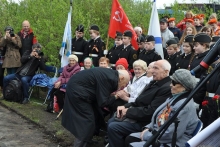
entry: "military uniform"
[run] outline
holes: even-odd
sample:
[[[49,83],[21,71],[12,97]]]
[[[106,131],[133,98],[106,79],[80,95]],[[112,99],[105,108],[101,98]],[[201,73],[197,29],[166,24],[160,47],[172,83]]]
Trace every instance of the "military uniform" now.
[[[179,69],[188,69],[189,71],[190,67],[190,63],[191,64],[193,59],[195,55],[193,50],[191,47],[191,50],[192,52],[186,55],[185,53],[179,55],[179,59],[178,57],[176,65],[176,70]],[[189,43],[193,43],[193,39],[194,35],[187,35],[186,37],[185,35],[184,42]]]
[[[113,70],[114,68],[115,70],[115,64],[116,62],[119,58],[119,53],[124,47],[123,43],[122,45],[116,46],[118,47],[115,46],[111,48],[108,52],[107,56],[106,56],[109,60],[110,64]]]
[[[72,40],[72,54],[76,55],[78,57],[78,61],[79,63],[83,62],[83,61],[84,55],[83,57],[84,50],[87,44],[87,41],[82,38],[84,37],[78,38],[74,37]],[[81,32],[83,33],[84,31],[84,26],[82,25],[78,25],[76,29],[76,31]]]
[[[151,62],[153,62],[159,60],[161,60],[162,59],[160,55],[156,52],[154,48],[152,49],[145,49],[145,53],[144,51],[143,56],[141,56],[138,58],[146,62],[148,66]],[[155,40],[154,36],[150,35],[146,35],[148,36],[145,36],[145,42],[154,42]]]
[[[93,65],[97,67],[98,65],[99,67],[99,61],[100,57],[103,57],[104,56],[105,44],[100,37],[99,35],[96,39],[91,39],[88,43],[85,49],[84,54],[85,57],[89,57],[92,58],[93,62]],[[94,25],[92,26],[91,26],[90,30],[94,30],[99,31],[99,30],[98,26]]]
[[[171,69],[169,74],[171,75],[175,72],[176,68],[176,64],[179,57],[180,56],[176,53],[174,54],[169,56],[169,55],[165,58],[171,65]]]
[[[118,53],[119,58],[124,58],[128,61],[129,67],[129,69],[132,73],[133,71],[133,63],[136,59],[137,61],[137,53],[136,51],[131,44],[127,46],[124,45],[122,49],[120,50],[119,55]],[[127,31],[124,31],[123,35],[124,37],[128,37],[132,38],[132,32],[129,30],[125,30]]]
[[[153,62],[159,60],[161,60],[162,59],[160,55],[154,50],[156,49],[153,49],[149,51],[145,51],[144,55],[140,58],[138,58],[146,62],[148,66],[151,62]]]
[[[176,64],[179,57],[179,56],[178,52],[174,53],[173,55],[169,55],[166,57],[165,58],[171,65],[171,69],[169,74],[171,75],[175,72],[176,68]],[[175,38],[171,38],[173,39],[169,39],[166,43],[166,46],[169,47],[171,45],[177,45],[177,42]]]
[[[190,65],[190,70],[191,70],[198,66],[199,64],[200,66],[200,63],[203,59],[208,53],[210,51],[206,51],[203,53],[199,54],[195,56],[191,64]],[[197,77],[195,78],[200,78],[202,74],[203,73],[199,72],[198,73],[197,72],[195,76]]]
[[[119,52],[123,49],[124,45],[122,44],[118,46],[114,45],[115,46],[111,48],[108,52],[108,53],[106,57],[109,59],[109,63],[110,63],[112,69],[115,69],[116,67],[115,65],[119,58]],[[122,40],[122,35],[124,35],[120,32],[116,31],[116,34],[115,39],[118,39]]]
[[[189,69],[190,65],[190,61],[192,57],[193,58],[194,57],[194,53],[191,53],[187,55],[184,53],[180,55],[179,56],[177,59],[176,67],[175,70],[180,69]]]
[[[194,69],[196,67],[199,65],[200,65],[200,63],[207,54],[210,51],[208,50],[200,54],[197,54],[194,58],[191,64],[190,65],[190,70]],[[204,33],[199,33],[195,35],[193,39],[194,42],[205,43],[210,43],[211,41],[211,37],[208,35]],[[206,70],[204,71],[203,72],[201,68],[198,72],[197,70],[195,74],[196,78],[200,78],[202,76],[200,75],[206,74],[207,71]]]
[[[140,45],[137,51],[137,53],[138,59],[139,59],[143,57],[145,53],[145,49],[144,48],[140,48]],[[145,39],[145,36],[142,35],[137,38],[137,42],[138,44],[143,43],[144,43]]]
[[[84,55],[83,57],[84,50],[88,42],[83,39],[83,38],[76,39],[76,37],[72,39],[72,54],[76,55],[78,57],[79,61],[78,60],[79,63],[83,62],[83,59]]]
[[[118,55],[120,59],[121,58],[124,58],[128,61],[129,65],[129,70],[133,69],[133,63],[136,59],[137,61],[137,55],[136,51],[132,46],[131,44],[126,47],[123,47],[120,51]]]

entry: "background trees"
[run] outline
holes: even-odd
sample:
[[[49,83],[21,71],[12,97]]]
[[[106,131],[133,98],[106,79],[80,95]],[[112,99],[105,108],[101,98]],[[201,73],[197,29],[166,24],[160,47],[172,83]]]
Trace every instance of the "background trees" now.
[[[58,56],[59,50],[61,46],[62,39],[65,25],[70,6],[69,4],[69,0],[24,0],[20,2],[20,4],[15,3],[10,0],[0,0],[0,32],[3,32],[4,28],[9,25],[13,27],[16,33],[20,30],[23,20],[29,20],[36,36],[38,40],[44,47],[43,51],[48,57],[48,64],[51,64],[59,66],[60,62]],[[72,30],[74,34],[75,26],[79,24],[84,24],[85,28],[85,38],[89,39],[88,29],[91,24],[97,24],[100,28],[101,36],[106,43],[109,22],[111,10],[111,0],[73,0],[72,23]],[[143,28],[145,35],[147,32],[148,26],[150,18],[151,8],[151,1],[131,0],[119,0],[131,23],[132,23],[133,27],[139,25]],[[182,19],[184,16],[183,11],[189,10],[183,6],[179,7],[178,3],[174,3],[172,7],[174,11],[173,16],[176,17],[177,21]],[[113,41],[110,38],[109,48],[113,45]],[[201,11],[195,9],[195,13]]]

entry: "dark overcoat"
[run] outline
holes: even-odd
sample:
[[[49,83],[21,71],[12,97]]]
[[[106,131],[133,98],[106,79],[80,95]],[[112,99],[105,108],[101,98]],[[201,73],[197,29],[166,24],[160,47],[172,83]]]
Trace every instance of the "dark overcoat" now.
[[[95,127],[95,116],[94,109],[98,107],[103,108],[106,104],[107,100],[111,93],[117,90],[118,84],[118,78],[119,76],[117,71],[111,69],[103,68],[91,68],[93,69],[85,70],[81,71],[72,76],[67,85],[63,112],[62,121],[62,125],[69,131],[77,138],[83,141],[88,141],[92,138]]]

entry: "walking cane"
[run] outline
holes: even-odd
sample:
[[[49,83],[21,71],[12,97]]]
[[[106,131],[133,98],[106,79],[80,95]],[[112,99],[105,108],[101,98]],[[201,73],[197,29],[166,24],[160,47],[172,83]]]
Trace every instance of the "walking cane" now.
[[[63,111],[63,109],[62,109],[57,116],[55,120],[57,120],[62,113]]]

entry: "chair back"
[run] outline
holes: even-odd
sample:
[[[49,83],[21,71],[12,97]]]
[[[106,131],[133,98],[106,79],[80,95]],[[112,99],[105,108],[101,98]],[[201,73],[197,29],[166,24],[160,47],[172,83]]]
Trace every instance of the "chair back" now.
[[[58,67],[52,66],[50,66],[46,65],[46,67],[45,71],[47,72],[54,73],[54,76],[52,77],[57,77],[57,71],[58,73],[57,68]]]
[[[193,137],[201,131],[203,127],[203,124],[201,120],[199,120],[195,129],[192,135],[192,137]]]

